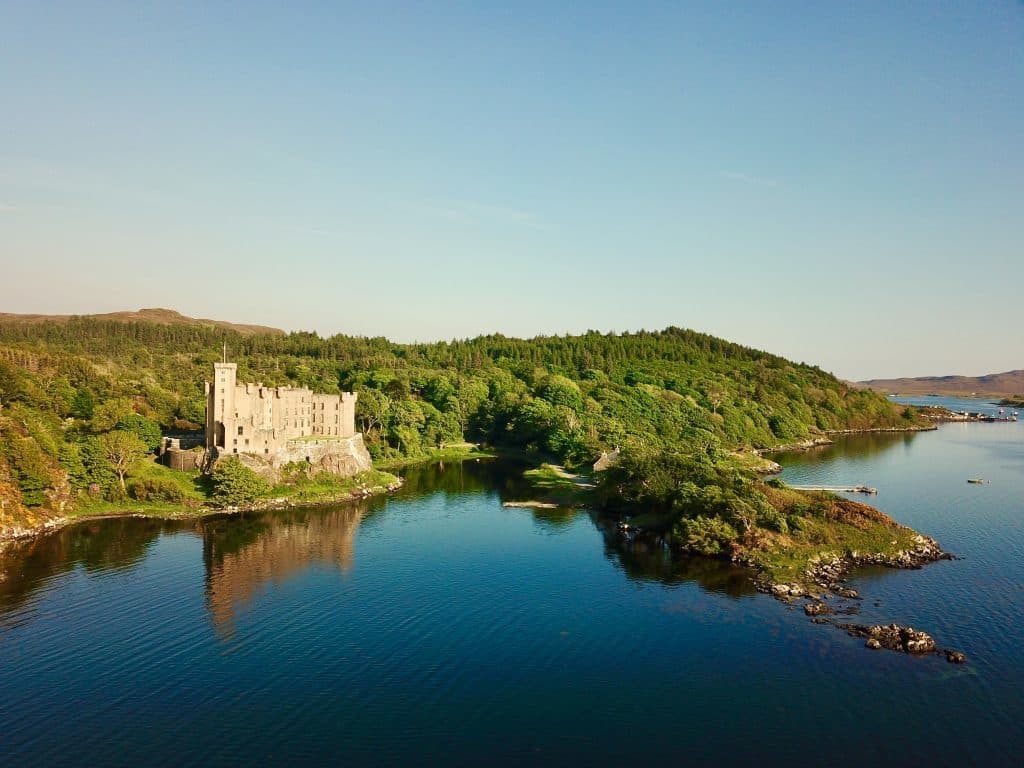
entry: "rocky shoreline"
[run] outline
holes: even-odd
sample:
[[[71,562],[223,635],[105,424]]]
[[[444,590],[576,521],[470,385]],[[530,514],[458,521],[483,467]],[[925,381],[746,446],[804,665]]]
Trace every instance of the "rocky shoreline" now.
[[[827,436],[843,436],[879,433],[912,433],[934,431],[938,429],[937,424],[929,424],[904,427],[885,427],[839,430],[825,430],[822,437],[812,438],[799,442],[763,448],[757,448],[752,451],[759,455],[774,453],[800,452],[833,444],[835,442]]]
[[[919,534],[914,538],[915,548],[890,554],[852,552],[842,556],[818,557],[805,572],[810,586],[798,583],[775,583],[763,578],[757,581],[758,590],[789,604],[802,599],[804,612],[816,624],[830,624],[846,631],[852,636],[866,638],[865,647],[871,649],[886,649],[916,655],[934,654],[944,656],[949,663],[966,663],[966,655],[961,651],[938,648],[933,638],[925,632],[893,623],[888,625],[870,625],[837,622],[826,615],[852,615],[859,612],[858,606],[849,602],[862,600],[860,594],[846,586],[846,578],[852,569],[860,566],[871,565],[903,569],[918,569],[927,563],[956,559],[954,555],[944,551],[934,539]],[[825,602],[834,600],[838,603]]]
[[[912,433],[934,431],[939,428],[934,424],[918,425],[903,427],[885,427],[854,429],[840,430],[825,430],[825,434],[832,435],[851,435],[881,433]]]
[[[768,453],[799,452],[833,444],[834,441],[826,437],[820,437],[799,442],[765,448],[758,448],[752,451],[758,455],[763,455]]]

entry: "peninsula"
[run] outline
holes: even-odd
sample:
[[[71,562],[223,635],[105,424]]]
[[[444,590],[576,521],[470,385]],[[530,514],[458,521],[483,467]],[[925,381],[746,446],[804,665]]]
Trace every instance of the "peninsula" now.
[[[880,394],[844,383],[820,369],[681,328],[650,332],[514,339],[496,335],[449,343],[397,344],[378,338],[252,332],[209,321],[162,323],[146,318],[84,317],[26,321],[8,316],[0,321],[0,524],[5,537],[83,514],[139,513],[175,516],[218,508],[327,500],[394,487],[395,479],[370,468],[465,454],[471,443],[539,465],[546,460],[578,472],[604,456],[587,504],[602,508],[636,531],[654,532],[679,551],[742,562],[758,570],[768,591],[785,584],[789,594],[834,587],[841,571],[862,561],[913,566],[945,555],[937,544],[870,507],[825,493],[799,491],[763,478],[772,464],[759,454],[778,447],[827,443],[829,434],[869,430],[908,431],[934,428],[912,408],[895,405]]]

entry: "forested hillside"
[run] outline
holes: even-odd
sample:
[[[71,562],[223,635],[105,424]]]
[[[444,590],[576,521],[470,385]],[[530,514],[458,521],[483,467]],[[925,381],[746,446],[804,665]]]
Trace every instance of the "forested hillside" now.
[[[911,410],[899,410],[877,393],[851,388],[819,369],[684,329],[614,335],[591,332],[580,336],[513,339],[497,335],[447,343],[399,345],[382,338],[321,337],[309,333],[245,335],[208,326],[73,318],[58,322],[0,321],[0,494],[9,506],[45,507],[73,504],[77,490],[94,483],[116,494],[124,479],[112,461],[111,434],[128,433],[152,449],[161,431],[197,428],[203,421],[202,384],[227,343],[229,358],[239,364],[239,380],[307,386],[320,391],[358,391],[357,423],[374,458],[414,456],[443,443],[469,440],[572,464],[588,464],[602,451],[617,447],[635,455],[663,452],[715,456],[726,450],[795,442],[826,430],[908,426],[915,418]]]

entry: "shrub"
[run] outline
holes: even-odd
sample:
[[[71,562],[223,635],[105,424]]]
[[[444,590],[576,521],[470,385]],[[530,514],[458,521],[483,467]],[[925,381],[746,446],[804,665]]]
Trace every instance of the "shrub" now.
[[[303,461],[293,461],[287,463],[282,467],[280,472],[282,482],[287,485],[296,486],[306,485],[310,480],[310,463]]]
[[[238,506],[250,503],[270,492],[270,484],[254,471],[240,462],[237,458],[231,457],[218,462],[212,473],[212,499],[219,504],[229,506]]]
[[[130,497],[140,501],[155,501],[182,502],[185,496],[181,488],[172,480],[165,478],[151,478],[142,480],[134,480],[128,483],[127,492]]]
[[[802,502],[796,502],[790,506],[791,516],[806,516],[811,513],[811,506]]]
[[[757,521],[760,526],[767,529],[782,533],[788,532],[788,527],[787,520],[784,514],[772,507],[758,509]]]
[[[805,523],[803,518],[795,514],[791,514],[786,517],[786,521],[791,531],[796,532],[802,532],[805,528]]]
[[[112,484],[106,491],[104,495],[106,500],[117,503],[126,501],[128,497],[127,492],[118,484]]]
[[[699,516],[694,518],[681,520],[674,528],[675,535],[679,538],[684,549],[702,555],[720,555],[728,545],[738,537],[736,530],[722,519]]]

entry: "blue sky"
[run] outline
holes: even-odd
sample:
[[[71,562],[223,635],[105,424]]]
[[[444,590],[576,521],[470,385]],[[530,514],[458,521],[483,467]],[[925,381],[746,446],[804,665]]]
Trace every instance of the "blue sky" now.
[[[82,313],[165,305],[188,314],[297,328],[425,341],[498,332],[516,336],[685,326],[819,365],[844,377],[988,372],[1024,367],[1020,342],[1024,294],[1024,4],[993,2],[359,4],[327,3],[0,3],[0,312]]]

